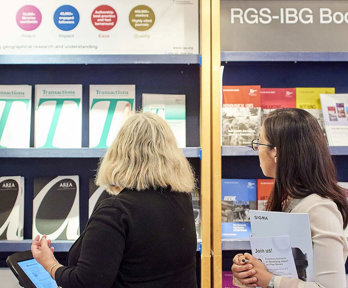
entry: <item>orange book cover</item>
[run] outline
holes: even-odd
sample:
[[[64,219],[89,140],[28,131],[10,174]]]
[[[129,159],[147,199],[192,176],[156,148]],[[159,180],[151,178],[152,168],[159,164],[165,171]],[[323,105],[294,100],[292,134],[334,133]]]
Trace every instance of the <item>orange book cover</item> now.
[[[257,196],[258,206],[258,210],[265,210],[265,206],[269,196],[271,192],[274,185],[274,179],[257,179]]]
[[[247,85],[245,86],[224,86],[222,87],[223,97],[223,104],[236,104],[241,106],[239,107],[260,107],[261,105],[260,94],[261,86],[259,85]]]

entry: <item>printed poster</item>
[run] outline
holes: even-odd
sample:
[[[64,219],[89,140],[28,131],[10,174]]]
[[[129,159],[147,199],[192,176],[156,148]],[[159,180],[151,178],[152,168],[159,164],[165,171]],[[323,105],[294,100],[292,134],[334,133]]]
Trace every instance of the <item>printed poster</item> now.
[[[93,0],[76,0],[68,3],[57,0],[46,1],[40,0],[29,2],[25,0],[16,1],[2,1],[0,7],[3,12],[0,21],[0,40],[0,55],[11,55],[15,54],[34,55],[56,54],[61,55],[75,54],[79,55],[128,54],[199,54],[199,49],[199,0],[147,0],[139,2],[124,0],[117,1],[107,0],[101,2]]]

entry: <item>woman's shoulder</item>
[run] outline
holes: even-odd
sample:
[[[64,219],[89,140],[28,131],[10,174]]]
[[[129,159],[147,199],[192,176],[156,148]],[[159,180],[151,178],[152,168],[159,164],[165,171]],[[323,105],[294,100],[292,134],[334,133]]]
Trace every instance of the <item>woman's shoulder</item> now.
[[[292,212],[297,213],[308,213],[310,210],[315,209],[321,209],[319,208],[326,209],[337,209],[337,206],[332,199],[326,198],[323,197],[317,194],[314,193],[300,200],[297,205],[296,205],[292,211]]]
[[[331,199],[323,197],[317,194],[312,194],[302,199],[301,199],[291,212],[294,213],[308,213],[311,219],[318,219],[322,217],[326,217],[326,219],[338,219],[342,222],[342,216],[335,202]]]

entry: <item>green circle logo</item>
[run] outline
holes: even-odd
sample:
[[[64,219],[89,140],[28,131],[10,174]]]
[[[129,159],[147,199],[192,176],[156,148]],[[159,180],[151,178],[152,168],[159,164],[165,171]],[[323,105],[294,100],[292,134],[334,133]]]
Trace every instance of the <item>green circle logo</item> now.
[[[131,25],[135,30],[140,31],[144,31],[148,30],[154,25],[155,21],[155,15],[152,9],[149,7],[145,5],[138,5],[132,9],[129,15],[129,21]]]

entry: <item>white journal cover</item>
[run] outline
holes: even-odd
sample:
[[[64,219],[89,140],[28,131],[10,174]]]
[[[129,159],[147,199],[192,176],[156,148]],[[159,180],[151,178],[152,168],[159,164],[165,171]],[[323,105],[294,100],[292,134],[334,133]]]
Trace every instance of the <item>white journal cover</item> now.
[[[261,260],[266,266],[269,272],[275,275],[284,276],[294,278],[298,278],[290,241],[288,234],[283,236],[263,237],[250,237],[250,241],[252,253],[253,256]]]
[[[80,234],[79,215],[79,176],[75,175],[70,176],[44,177],[34,178],[34,189],[33,212],[33,229],[32,234],[33,238],[37,235],[41,236],[45,234],[50,240],[76,240]]]
[[[348,94],[321,94],[320,96],[323,115],[325,129],[329,145],[332,146],[348,146]]]
[[[31,107],[31,85],[0,85],[0,148],[28,148],[30,144]]]
[[[110,195],[105,189],[105,187],[99,186],[96,185],[94,180],[96,180],[94,178],[90,178],[89,181],[89,193],[88,212],[88,216],[89,218],[92,214],[97,204],[98,203],[104,199],[111,197],[111,193]]]
[[[201,239],[201,208],[200,195],[200,191],[197,190],[197,191],[192,192],[192,201],[193,211],[194,215],[196,232],[197,240],[200,241]]]
[[[142,96],[142,104],[144,112],[151,112],[156,114],[160,116],[167,121],[173,132],[177,142],[178,147],[182,148],[186,146],[186,111],[185,94],[151,94],[143,93]]]
[[[89,120],[89,146],[92,148],[105,148],[110,146],[117,134],[124,121],[129,115],[130,113],[135,111],[135,85],[90,85]]]
[[[42,148],[80,148],[82,143],[82,85],[78,84],[72,84],[68,85],[62,84],[55,84],[53,85],[35,85],[35,121],[34,141],[35,147]]]
[[[299,279],[306,281],[314,281],[314,272],[313,253],[310,226],[309,215],[305,213],[296,213],[274,212],[267,211],[249,210],[250,217],[252,237],[268,237],[283,236],[285,235],[289,237],[292,250]]]
[[[23,240],[24,207],[24,177],[18,176],[9,176],[7,177],[0,177],[0,240]]]

